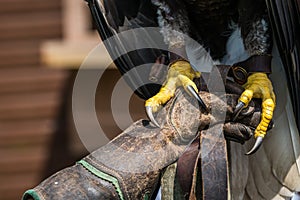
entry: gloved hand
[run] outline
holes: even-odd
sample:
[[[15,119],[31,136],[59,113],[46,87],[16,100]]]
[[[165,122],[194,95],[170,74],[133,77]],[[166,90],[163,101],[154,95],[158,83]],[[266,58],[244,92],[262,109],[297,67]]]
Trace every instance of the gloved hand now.
[[[260,109],[256,107],[256,103],[250,103],[247,109],[243,111],[235,122],[231,122],[232,118],[233,110],[239,97],[239,87],[235,84],[227,82],[226,87],[227,94],[219,97],[204,91],[201,92],[201,96],[208,107],[208,111],[200,108],[197,100],[184,92],[183,89],[177,89],[175,96],[167,104],[158,114],[157,118],[161,124],[161,128],[154,127],[147,120],[141,120],[136,122],[108,144],[100,148],[81,160],[75,165],[65,169],[48,178],[32,190],[27,191],[22,199],[33,199],[109,199],[144,199],[152,196],[159,180],[161,171],[167,166],[176,161],[200,130],[206,130],[219,124],[224,123],[223,129],[224,133],[242,143],[250,137],[253,133],[252,128],[255,128],[259,122],[260,116]]]

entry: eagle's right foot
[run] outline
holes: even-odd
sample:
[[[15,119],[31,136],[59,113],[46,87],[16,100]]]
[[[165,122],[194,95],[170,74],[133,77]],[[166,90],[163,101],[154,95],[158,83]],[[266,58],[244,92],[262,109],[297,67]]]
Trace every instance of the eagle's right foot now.
[[[151,122],[158,127],[160,126],[153,116],[153,112],[157,112],[161,106],[174,96],[176,88],[182,85],[184,88],[190,95],[195,97],[203,108],[207,110],[207,108],[203,101],[198,94],[198,90],[195,84],[192,80],[200,77],[200,72],[195,72],[187,61],[183,60],[179,60],[172,63],[169,68],[166,82],[163,85],[160,90],[157,94],[146,101],[145,104],[146,112]]]

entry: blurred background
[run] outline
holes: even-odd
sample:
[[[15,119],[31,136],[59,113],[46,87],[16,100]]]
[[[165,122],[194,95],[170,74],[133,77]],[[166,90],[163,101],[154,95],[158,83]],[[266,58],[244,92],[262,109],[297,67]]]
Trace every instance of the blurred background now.
[[[20,199],[24,191],[35,186],[41,181],[58,170],[71,165],[88,153],[80,140],[74,127],[71,109],[73,83],[78,69],[83,60],[94,47],[98,44],[100,40],[93,27],[87,5],[83,0],[0,0],[0,156],[0,200]],[[102,87],[98,89],[96,96],[96,105],[97,115],[102,127],[110,140],[122,131],[116,124],[111,113],[111,93],[115,83],[119,80],[120,74],[113,65],[106,69],[101,81]],[[129,107],[132,119],[144,118],[143,101],[132,96]],[[103,48],[103,53],[96,57],[97,64],[92,63],[87,70],[104,70],[105,66],[101,66],[101,60],[108,59],[107,54]],[[105,138],[99,142],[99,146],[105,142]]]

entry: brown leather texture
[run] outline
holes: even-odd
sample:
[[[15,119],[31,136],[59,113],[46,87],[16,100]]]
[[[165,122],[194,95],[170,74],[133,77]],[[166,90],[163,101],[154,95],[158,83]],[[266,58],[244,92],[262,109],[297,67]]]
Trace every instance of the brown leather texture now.
[[[201,168],[208,172],[202,179],[205,196],[212,195],[217,195],[212,186],[219,181],[220,175],[224,176],[223,168],[218,165],[209,165],[211,159],[215,160],[217,164],[219,156],[222,154],[220,161],[223,162],[225,158],[226,152],[213,148],[224,143],[223,132],[232,136],[239,130],[238,136],[245,140],[252,134],[252,129],[258,124],[260,116],[260,107],[253,102],[245,109],[235,123],[234,128],[230,128],[233,111],[237,102],[239,95],[233,93],[241,90],[238,85],[226,80],[226,90],[231,90],[231,92],[219,96],[203,91],[199,93],[208,108],[209,112],[203,111],[199,106],[196,100],[190,96],[181,88],[176,91],[176,94],[157,115],[156,118],[161,125],[161,128],[156,128],[146,120],[139,120],[133,124],[121,134],[106,145],[95,151],[83,159],[97,170],[116,178],[125,199],[144,199],[145,195],[153,196],[159,182],[161,174],[164,168],[175,162],[183,153],[190,143],[197,135],[201,131],[203,144],[200,148],[210,152],[201,161]],[[34,189],[41,199],[117,199],[119,198],[114,185],[100,178],[86,169],[81,165],[77,164],[55,174],[44,181]],[[220,133],[222,139],[211,137],[215,133]],[[220,188],[227,190],[227,186],[222,183]],[[29,199],[28,195],[25,199]],[[250,128],[245,129],[245,126]]]
[[[33,189],[38,195],[40,200],[58,200],[67,199],[90,200],[97,200],[101,199],[114,200],[119,198],[112,184],[97,177],[85,169],[82,165],[76,164],[75,166],[69,167],[58,172],[50,177]],[[22,199],[29,200],[34,199],[31,195],[27,195]]]
[[[238,97],[238,95],[230,94],[226,94],[227,106],[226,116],[224,124],[219,121],[220,119],[209,114],[202,114],[199,120],[203,123],[200,127],[199,137],[192,142],[191,144],[180,157],[177,163],[177,170],[176,175],[182,192],[182,196],[186,199],[227,199],[229,167],[227,153],[227,143],[224,137],[228,137],[242,143],[247,140],[252,136],[254,128],[259,124],[260,115],[259,102],[251,102],[251,105],[247,109],[243,110],[239,119],[235,122],[231,121],[232,112]],[[218,105],[225,106],[219,98],[214,105]],[[206,95],[200,93],[202,98],[205,99]],[[211,109],[211,105],[209,105],[209,109]]]

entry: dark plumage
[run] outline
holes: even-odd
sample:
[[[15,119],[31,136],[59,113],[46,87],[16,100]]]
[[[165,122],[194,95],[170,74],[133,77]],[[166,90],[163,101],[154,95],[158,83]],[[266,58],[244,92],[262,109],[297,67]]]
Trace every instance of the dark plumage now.
[[[271,36],[268,24],[267,10],[264,0],[246,1],[248,0],[166,0],[152,0],[153,3],[158,6],[160,26],[169,26],[169,28],[183,32],[188,34],[198,41],[206,48],[210,51],[211,56],[215,59],[221,59],[226,53],[226,43],[231,33],[230,25],[233,23],[237,24],[241,29],[242,35],[246,49],[250,55],[271,53]],[[265,30],[259,29],[259,26],[264,26]],[[183,26],[177,26],[180,24],[186,24]]]
[[[229,27],[231,22],[237,23],[241,28],[241,33],[244,43],[245,48],[250,55],[265,54],[271,53],[272,47],[272,35],[271,24],[275,34],[275,38],[278,45],[287,74],[287,78],[297,122],[299,128],[300,121],[299,117],[300,109],[299,102],[300,98],[299,89],[300,81],[299,62],[299,40],[296,39],[300,34],[299,15],[299,1],[293,0],[278,0],[274,1],[264,0],[257,0],[253,1],[245,0],[130,0],[126,1],[122,0],[103,0],[104,10],[104,16],[98,6],[97,0],[86,0],[88,1],[101,38],[105,40],[121,30],[142,27],[168,26],[167,28],[174,29],[188,34],[198,41],[208,50],[214,59],[221,59],[226,53],[226,42],[232,31]],[[141,64],[146,63],[154,63],[158,56],[162,54],[168,54],[164,51],[150,49],[131,52],[117,59],[115,63],[121,72],[123,74]],[[135,92],[142,98],[147,99],[158,92],[160,86],[155,84],[149,84],[138,88]],[[150,69],[144,75],[137,73],[134,77],[126,80],[133,89],[139,81],[144,78],[150,73]],[[107,44],[107,49],[112,56],[117,48],[123,48],[117,43],[127,41],[117,41],[113,44]],[[167,44],[176,43],[172,38],[167,38],[163,31],[162,38]],[[125,24],[126,18],[129,20],[130,24]],[[152,38],[143,38],[146,40]]]

